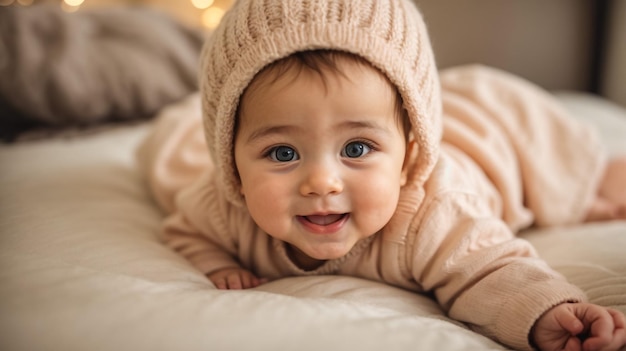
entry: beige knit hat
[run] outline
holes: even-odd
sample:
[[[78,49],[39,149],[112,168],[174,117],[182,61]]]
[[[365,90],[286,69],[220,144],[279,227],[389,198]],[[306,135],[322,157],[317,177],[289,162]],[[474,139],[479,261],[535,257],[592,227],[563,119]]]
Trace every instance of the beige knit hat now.
[[[348,52],[361,56],[383,72],[398,88],[411,121],[418,148],[417,165],[409,175],[409,184],[420,187],[425,182],[437,161],[441,131],[441,104],[438,74],[425,25],[416,7],[408,0],[237,0],[205,45],[202,54],[200,83],[206,139],[212,157],[220,174],[227,198],[235,204],[243,204],[233,154],[235,115],[241,94],[257,73],[270,63],[299,51],[318,49],[334,49]]]

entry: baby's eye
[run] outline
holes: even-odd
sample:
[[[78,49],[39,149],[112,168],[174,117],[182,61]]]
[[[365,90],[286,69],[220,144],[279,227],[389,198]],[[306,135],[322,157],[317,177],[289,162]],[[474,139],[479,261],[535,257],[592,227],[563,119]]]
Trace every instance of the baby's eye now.
[[[273,148],[269,151],[268,156],[273,160],[279,162],[288,162],[293,161],[299,159],[297,152],[292,148],[288,146],[278,146]]]
[[[347,144],[342,152],[342,156],[345,156],[351,158],[357,158],[365,155],[371,151],[371,149],[366,143],[358,141],[354,141]]]

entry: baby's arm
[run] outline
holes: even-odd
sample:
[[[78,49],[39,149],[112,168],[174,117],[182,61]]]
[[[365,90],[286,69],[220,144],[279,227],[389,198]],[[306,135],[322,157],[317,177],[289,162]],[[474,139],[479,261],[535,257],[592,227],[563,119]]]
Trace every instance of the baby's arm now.
[[[538,319],[531,331],[530,341],[541,350],[618,350],[626,344],[626,318],[622,312],[589,303],[563,303],[549,310]]]
[[[208,277],[218,289],[230,289],[235,290],[253,288],[267,282],[267,279],[261,279],[257,277],[251,272],[242,268],[226,268],[207,275]]]
[[[249,271],[243,268],[238,257],[239,240],[252,240],[247,234],[253,232],[249,224],[236,209],[231,206],[223,197],[215,183],[211,172],[207,172],[194,183],[180,192],[176,202],[176,211],[165,220],[162,229],[163,241],[171,248],[183,256],[191,263],[220,289],[242,289],[255,287],[266,281],[256,277]]]
[[[204,273],[209,280],[219,289],[244,289],[253,288],[266,282],[266,279],[260,279],[248,270],[243,268],[235,257],[234,249],[225,242],[218,242],[219,237],[214,235],[209,237],[201,233],[181,213],[176,213],[167,219],[163,227],[164,240],[167,245],[189,260],[197,269]]]

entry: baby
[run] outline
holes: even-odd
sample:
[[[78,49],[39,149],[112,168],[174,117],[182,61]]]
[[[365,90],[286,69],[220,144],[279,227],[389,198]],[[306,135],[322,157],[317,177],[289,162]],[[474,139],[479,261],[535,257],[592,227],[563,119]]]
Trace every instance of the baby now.
[[[626,195],[621,181],[626,173],[626,159],[605,162],[595,136],[585,127],[573,122],[549,95],[529,83],[505,73],[482,67],[462,67],[438,74],[424,23],[416,7],[406,0],[322,0],[318,1],[238,0],[206,44],[203,54],[201,89],[206,146],[196,141],[202,130],[197,121],[181,120],[159,127],[141,151],[153,171],[149,180],[161,205],[171,213],[164,225],[164,240],[202,271],[220,289],[254,288],[268,280],[297,275],[342,274],[380,281],[417,292],[431,292],[449,316],[500,342],[517,349],[617,350],[626,343],[625,316],[620,312],[586,302],[585,294],[539,260],[530,244],[514,236],[514,232],[531,225],[560,225],[579,221],[624,218]],[[197,152],[197,147],[208,147],[211,156],[189,167],[183,159]]]

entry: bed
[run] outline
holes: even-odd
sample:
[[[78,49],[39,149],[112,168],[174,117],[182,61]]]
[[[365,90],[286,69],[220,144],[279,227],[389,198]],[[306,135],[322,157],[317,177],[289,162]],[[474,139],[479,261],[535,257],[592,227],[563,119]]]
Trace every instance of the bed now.
[[[430,298],[381,284],[353,278],[331,276],[290,278],[272,282],[248,291],[219,291],[186,261],[160,243],[157,236],[162,215],[154,203],[137,167],[133,152],[151,125],[147,122],[94,131],[0,146],[0,211],[0,342],[3,350],[276,350],[379,350],[429,350],[506,349],[500,345],[447,318]],[[617,308],[626,313],[626,223],[618,221],[523,232],[551,265],[586,292],[592,302]],[[577,116],[598,125],[613,152],[626,152],[626,109],[596,97],[578,93],[566,93],[558,96]]]
[[[16,351],[136,350],[432,350],[507,350],[503,346],[446,317],[431,298],[374,282],[348,277],[327,276],[286,278],[247,291],[219,291],[186,261],[161,243],[158,238],[159,226],[163,216],[150,194],[135,159],[136,149],[152,125],[150,119],[34,136],[0,146],[0,349]],[[586,292],[592,302],[626,311],[626,221],[615,221],[538,230],[532,229],[519,234],[532,243],[549,264]],[[610,152],[626,154],[626,108],[606,98],[582,92],[563,91],[554,93],[575,116],[598,128]]]

